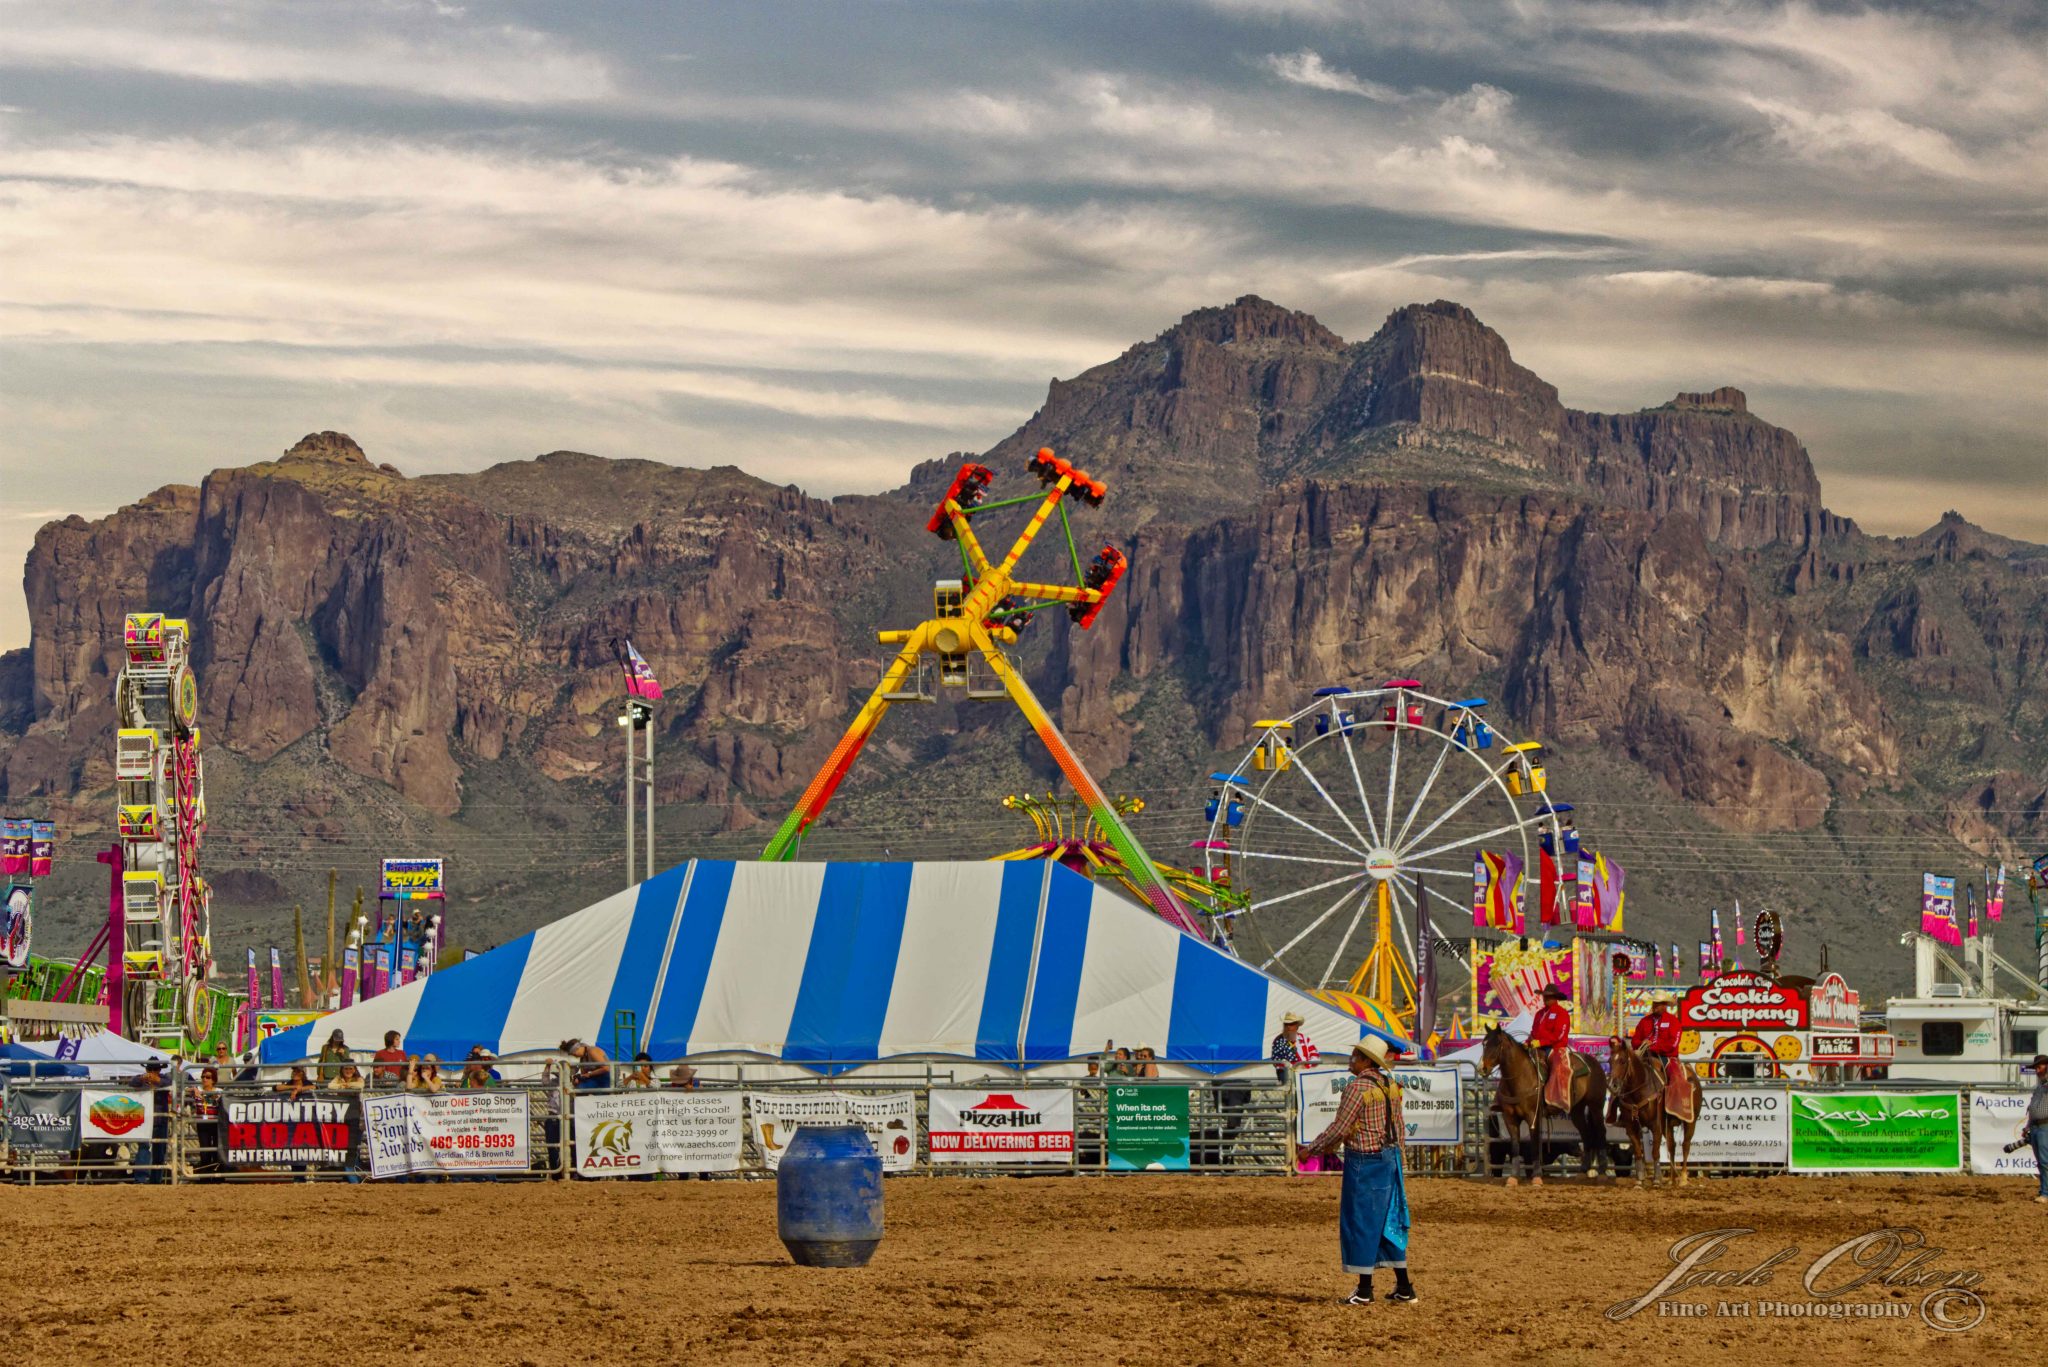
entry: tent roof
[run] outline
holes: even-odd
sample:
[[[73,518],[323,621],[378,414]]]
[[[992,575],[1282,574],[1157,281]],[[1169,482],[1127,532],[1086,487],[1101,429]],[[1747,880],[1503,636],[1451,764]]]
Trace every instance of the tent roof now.
[[[1105,1045],[1152,1045],[1166,1061],[1219,1071],[1263,1059],[1283,1013],[1297,1010],[1325,1051],[1379,1031],[1157,919],[1112,890],[1050,862],[763,863],[690,861],[469,961],[262,1042],[265,1064],[304,1058],[335,1028],[355,1047],[376,1047],[387,1029],[401,1032],[407,1051],[459,1059],[479,1042],[499,1054],[552,1047],[572,1036],[612,1048],[629,1018],[634,1045],[661,1059],[717,1053],[747,1054],[831,1072],[856,1062],[944,1056],[1020,1068],[1090,1055]]]

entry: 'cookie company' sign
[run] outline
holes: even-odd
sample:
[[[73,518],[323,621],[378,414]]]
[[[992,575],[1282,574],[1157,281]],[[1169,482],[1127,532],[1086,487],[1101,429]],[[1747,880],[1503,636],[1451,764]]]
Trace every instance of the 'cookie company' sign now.
[[[1808,1028],[1809,1008],[1805,994],[1777,984],[1761,973],[1731,970],[1687,991],[1679,1002],[1679,1021],[1684,1029],[1723,1031],[1753,1031],[1761,1029],[1800,1030]]]

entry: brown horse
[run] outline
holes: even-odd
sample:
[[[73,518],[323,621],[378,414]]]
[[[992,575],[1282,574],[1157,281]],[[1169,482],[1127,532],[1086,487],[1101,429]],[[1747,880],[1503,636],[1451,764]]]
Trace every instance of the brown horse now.
[[[1566,1115],[1580,1135],[1583,1174],[1593,1176],[1596,1162],[1603,1171],[1609,1168],[1604,1122],[1607,1093],[1607,1076],[1594,1061],[1576,1053],[1572,1054],[1570,1105],[1562,1112],[1544,1102],[1544,1075],[1533,1050],[1496,1027],[1488,1027],[1484,1038],[1481,1073],[1500,1072],[1494,1106],[1500,1113],[1510,1141],[1533,1185],[1541,1185],[1545,1158],[1541,1120],[1544,1113]],[[1526,1127],[1532,1142],[1531,1149],[1523,1148],[1521,1134]],[[1516,1176],[1510,1171],[1505,1184],[1516,1186]]]
[[[1703,1089],[1697,1076],[1687,1069],[1686,1078],[1691,1090],[1693,1121],[1682,1120],[1668,1112],[1665,1105],[1666,1078],[1649,1056],[1618,1037],[1611,1039],[1610,1116],[1628,1132],[1635,1161],[1637,1184],[1643,1186],[1647,1164],[1649,1186],[1659,1182],[1658,1153],[1660,1141],[1667,1153],[1676,1185],[1683,1186],[1688,1178],[1691,1143],[1703,1102]],[[1679,1154],[1678,1129],[1684,1129],[1683,1157]],[[1642,1138],[1648,1133],[1647,1151]]]

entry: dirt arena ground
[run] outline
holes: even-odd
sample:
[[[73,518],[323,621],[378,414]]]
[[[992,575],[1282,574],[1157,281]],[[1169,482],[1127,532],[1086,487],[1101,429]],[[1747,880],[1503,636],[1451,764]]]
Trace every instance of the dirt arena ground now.
[[[1697,1182],[1680,1193],[1549,1185],[1536,1191],[1440,1179],[1411,1183],[1418,1305],[1343,1308],[1334,1229],[1334,1179],[1218,1179],[1159,1175],[1112,1179],[901,1179],[886,1186],[888,1236],[869,1268],[831,1271],[792,1267],[775,1236],[773,1184],[724,1182],[0,1189],[1,1318],[9,1362],[211,1364],[440,1363],[1287,1363],[1350,1360],[1551,1363],[1750,1360],[1828,1367],[1908,1356],[1931,1363],[2039,1360],[2048,1207],[2030,1203],[2031,1184],[1985,1179],[1788,1179]],[[1980,1323],[1956,1333],[1931,1329],[1920,1308],[1934,1282],[1854,1288],[1836,1298],[1846,1308],[1897,1307],[1900,1318],[1785,1319],[1770,1306],[1814,1307],[1801,1278],[1827,1249],[1890,1226],[1912,1227],[1940,1252],[1906,1277],[1975,1273],[1974,1295],[1942,1301],[1935,1316]],[[1609,1308],[1644,1297],[1674,1268],[1667,1250],[1682,1235],[1746,1228],[1711,1268],[1744,1271],[1792,1247],[1762,1284],[1675,1292],[1620,1321]],[[1860,1276],[1850,1253],[1823,1273],[1829,1286]],[[1871,1245],[1860,1256],[1882,1265],[1894,1250]]]

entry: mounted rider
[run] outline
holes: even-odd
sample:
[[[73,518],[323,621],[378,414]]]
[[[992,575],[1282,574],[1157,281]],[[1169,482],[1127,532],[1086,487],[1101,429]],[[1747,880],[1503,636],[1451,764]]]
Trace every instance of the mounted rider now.
[[[1556,983],[1545,985],[1542,991],[1543,1004],[1533,1018],[1528,1044],[1536,1053],[1545,1080],[1544,1103],[1561,1111],[1570,1108],[1571,1067],[1571,1016],[1565,1004],[1566,994]]]
[[[1672,1008],[1675,999],[1669,991],[1659,990],[1651,998],[1651,1012],[1638,1022],[1631,1036],[1631,1044],[1649,1055],[1663,1077],[1666,1112],[1688,1122],[1692,1120],[1690,1079],[1679,1059],[1682,1028]]]

